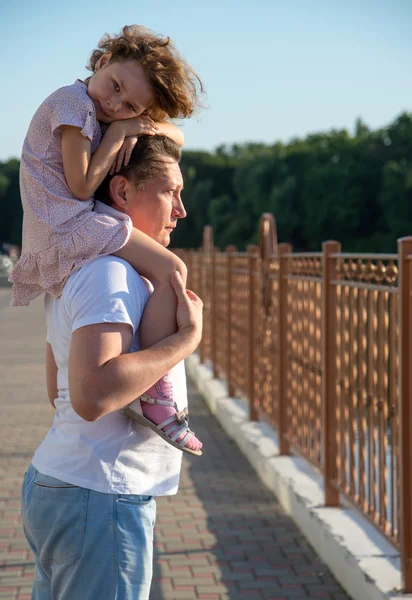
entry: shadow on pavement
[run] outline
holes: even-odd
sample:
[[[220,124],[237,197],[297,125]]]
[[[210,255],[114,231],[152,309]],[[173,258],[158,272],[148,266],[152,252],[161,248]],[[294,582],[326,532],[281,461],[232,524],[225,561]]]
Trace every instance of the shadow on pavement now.
[[[349,600],[347,596],[289,517],[285,514],[274,496],[261,482],[250,465],[234,443],[228,438],[197,394],[193,384],[189,382],[191,424],[204,444],[204,455],[200,458],[184,458],[179,494],[169,500],[160,500],[160,513],[162,517],[156,539],[155,569],[151,600],[162,600],[205,597],[233,600],[246,600],[277,598],[292,598],[302,600],[316,594],[336,600]],[[164,520],[169,511],[169,519]]]

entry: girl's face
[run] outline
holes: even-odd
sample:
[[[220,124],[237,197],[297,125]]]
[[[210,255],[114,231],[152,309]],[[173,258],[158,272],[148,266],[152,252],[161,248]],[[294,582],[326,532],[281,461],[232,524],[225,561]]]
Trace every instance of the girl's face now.
[[[153,104],[154,99],[152,90],[148,80],[141,66],[134,59],[121,62],[110,62],[111,55],[108,51],[96,63],[95,71],[88,82],[88,94],[93,101],[96,109],[97,120],[108,124],[116,120],[127,119],[141,115],[145,110]]]

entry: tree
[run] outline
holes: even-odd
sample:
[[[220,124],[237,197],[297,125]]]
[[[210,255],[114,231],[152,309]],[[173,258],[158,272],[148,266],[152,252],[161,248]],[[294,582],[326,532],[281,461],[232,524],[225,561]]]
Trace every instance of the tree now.
[[[12,159],[5,163],[0,163],[0,242],[21,245],[22,210],[19,185],[19,161],[16,159]]]
[[[188,215],[179,225],[172,239],[174,247],[198,247],[202,242],[203,227],[207,224],[213,225],[215,245],[222,248],[231,243],[243,251],[249,243],[256,243],[260,217],[263,212],[272,212],[276,218],[279,240],[292,243],[295,250],[319,250],[322,240],[334,238],[339,240],[346,251],[390,252],[395,250],[397,237],[412,233],[412,114],[403,113],[386,127],[372,131],[358,118],[352,136],[346,129],[308,135],[302,139],[293,139],[287,144],[277,143],[270,145],[259,143],[250,143],[219,146],[214,152],[184,150],[181,165],[185,185],[183,196]],[[0,242],[20,243],[22,214],[18,184],[18,160],[0,163]]]

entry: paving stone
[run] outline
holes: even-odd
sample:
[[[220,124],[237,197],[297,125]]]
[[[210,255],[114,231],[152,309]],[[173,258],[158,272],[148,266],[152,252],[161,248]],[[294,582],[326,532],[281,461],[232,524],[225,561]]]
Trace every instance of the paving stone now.
[[[228,439],[196,392],[194,386],[189,382],[191,424],[204,444],[204,453],[201,458],[184,456],[179,494],[174,497],[159,498],[155,543],[154,572],[150,600],[306,600],[317,597],[338,600],[349,600],[292,521],[284,512],[272,494],[265,488],[232,440]],[[33,560],[22,530],[20,514],[20,490],[22,478],[35,448],[39,444],[51,423],[53,412],[47,400],[44,377],[44,328],[42,299],[37,299],[26,309],[13,309],[8,307],[10,291],[0,287],[0,437],[2,444],[0,451],[0,598],[10,600],[28,600],[34,572]]]

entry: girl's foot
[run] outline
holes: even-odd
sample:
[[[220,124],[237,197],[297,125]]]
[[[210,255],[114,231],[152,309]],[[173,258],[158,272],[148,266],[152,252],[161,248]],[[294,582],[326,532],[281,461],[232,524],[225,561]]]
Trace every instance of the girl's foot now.
[[[176,404],[173,399],[173,385],[167,375],[146,391],[146,392],[140,399],[140,403],[143,415],[147,419],[156,425],[160,425],[167,421],[171,421],[160,428],[169,437],[179,444],[185,440],[184,448],[197,453],[202,448],[202,444],[189,429],[187,419],[183,413],[177,411]],[[133,408],[129,405],[127,413],[132,416],[130,412]],[[179,434],[175,440],[175,435],[178,430]]]

